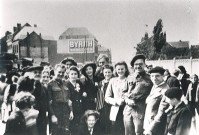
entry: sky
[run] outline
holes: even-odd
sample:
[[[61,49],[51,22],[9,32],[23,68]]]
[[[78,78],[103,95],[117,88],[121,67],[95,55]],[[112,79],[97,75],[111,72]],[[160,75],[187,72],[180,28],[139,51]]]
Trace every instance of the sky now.
[[[190,44],[199,45],[199,0],[127,0],[63,0],[0,0],[0,37],[4,36],[4,35],[7,30],[13,32],[13,27],[20,23],[23,25],[27,22],[32,25],[37,24],[37,26],[44,29],[57,40],[59,36],[69,27],[85,27],[98,39],[98,43],[108,48],[111,48],[113,61],[123,60],[130,61],[135,54],[135,48],[147,31],[151,37],[153,28],[160,17],[163,21],[163,31],[166,31],[167,35],[167,41],[189,41]]]

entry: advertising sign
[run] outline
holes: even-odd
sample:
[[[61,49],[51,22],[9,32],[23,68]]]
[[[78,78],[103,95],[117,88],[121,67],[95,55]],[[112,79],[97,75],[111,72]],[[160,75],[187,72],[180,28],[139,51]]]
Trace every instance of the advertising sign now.
[[[69,53],[93,53],[96,51],[94,50],[95,48],[94,49],[95,44],[94,39],[70,39],[68,40],[69,44],[68,42],[69,49]]]

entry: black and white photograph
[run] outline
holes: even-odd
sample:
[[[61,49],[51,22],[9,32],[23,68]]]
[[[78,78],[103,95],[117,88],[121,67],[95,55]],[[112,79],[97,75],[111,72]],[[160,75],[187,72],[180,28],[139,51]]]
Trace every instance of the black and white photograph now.
[[[0,135],[199,135],[199,130],[199,14],[199,0],[0,0]]]

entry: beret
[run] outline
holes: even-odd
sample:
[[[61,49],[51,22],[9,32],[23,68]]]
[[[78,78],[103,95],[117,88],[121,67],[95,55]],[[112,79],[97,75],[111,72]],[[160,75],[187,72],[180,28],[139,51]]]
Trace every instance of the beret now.
[[[176,99],[180,99],[182,95],[182,93],[183,93],[181,89],[177,87],[172,87],[166,90],[168,91],[165,92],[165,96],[171,99],[176,98]]]
[[[96,70],[97,67],[95,63],[91,62],[89,62],[85,64],[81,70],[81,72],[84,76],[88,76],[86,74],[86,69],[89,65],[90,66],[93,68],[94,73],[92,74],[95,74]]]
[[[131,63],[130,63],[132,67],[133,67],[136,60],[139,59],[143,59],[145,62],[146,57],[142,54],[137,54],[139,55],[134,56],[132,60],[131,59]]]
[[[26,71],[27,72],[29,72],[37,70],[42,71],[43,70],[43,66],[31,66],[33,67],[29,67]]]
[[[77,62],[71,57],[66,57],[65,59],[60,62],[63,64],[64,64],[69,61],[72,62],[73,65],[76,66],[77,66]]]
[[[155,67],[150,70],[149,71],[150,75],[152,73],[161,73],[159,74],[164,75],[165,69],[161,67],[157,66]]]

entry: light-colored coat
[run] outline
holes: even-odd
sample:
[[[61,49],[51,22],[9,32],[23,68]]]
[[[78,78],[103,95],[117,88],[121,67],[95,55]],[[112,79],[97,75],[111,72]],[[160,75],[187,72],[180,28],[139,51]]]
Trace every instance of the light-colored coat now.
[[[169,87],[166,83],[163,83],[157,87],[153,86],[150,94],[147,98],[146,101],[147,106],[146,108],[144,122],[144,128],[145,130],[149,128],[151,123],[152,123],[154,119],[157,114],[159,107],[160,103],[165,92]]]
[[[126,78],[123,80],[122,81],[118,78],[112,78],[110,81],[108,86],[107,89],[105,96],[105,100],[107,103],[112,105],[110,113],[110,116],[115,117],[115,121],[116,120],[117,114],[119,110],[119,107],[121,107],[117,105],[117,101],[120,100],[124,99],[123,98],[123,94],[126,92],[127,92],[128,89],[127,84],[127,80]],[[114,119],[111,119],[110,117],[110,119],[114,121]]]

